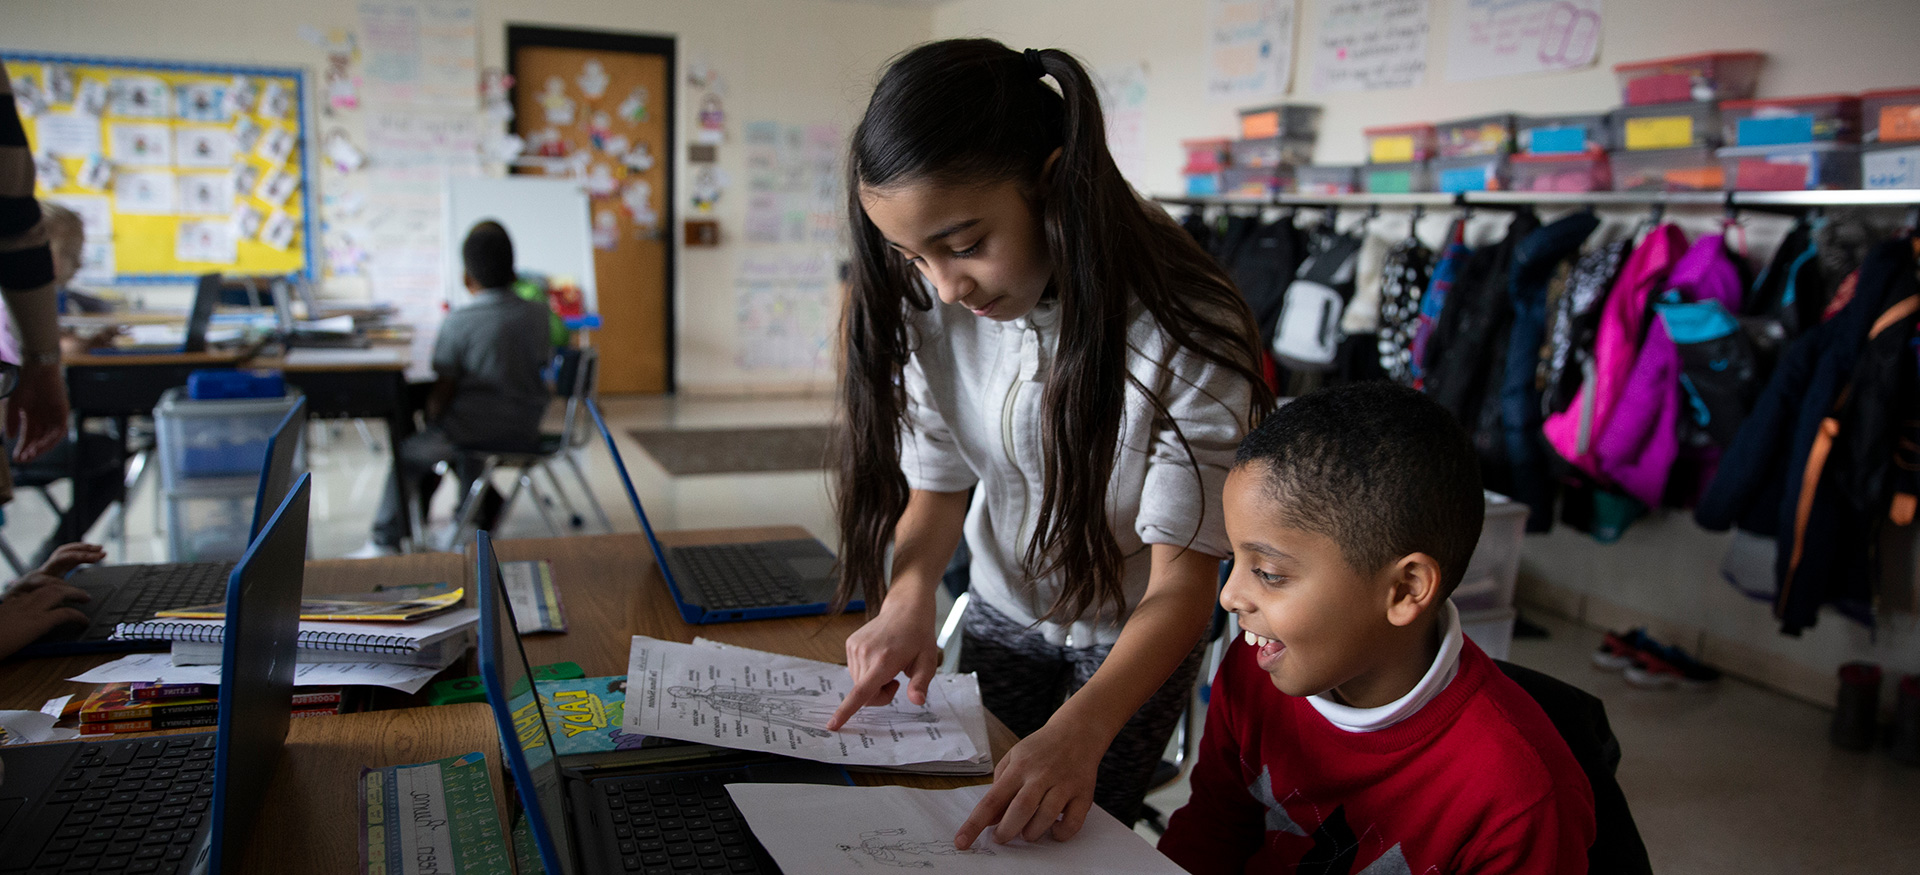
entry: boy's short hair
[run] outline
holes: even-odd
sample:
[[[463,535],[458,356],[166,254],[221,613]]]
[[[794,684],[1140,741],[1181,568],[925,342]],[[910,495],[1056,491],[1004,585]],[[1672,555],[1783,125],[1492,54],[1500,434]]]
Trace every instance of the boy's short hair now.
[[[465,270],[481,288],[497,288],[511,285],[515,280],[513,244],[505,229],[497,221],[487,220],[478,223],[471,228],[462,246],[462,253]]]
[[[1263,462],[1264,480],[1286,526],[1327,536],[1338,544],[1350,566],[1364,573],[1377,572],[1404,555],[1421,551],[1439,563],[1443,598],[1460,583],[1482,530],[1484,503],[1477,457],[1469,437],[1450,413],[1419,391],[1389,382],[1370,382],[1323,389],[1298,398],[1275,411],[1245,438],[1236,454],[1235,469]]]

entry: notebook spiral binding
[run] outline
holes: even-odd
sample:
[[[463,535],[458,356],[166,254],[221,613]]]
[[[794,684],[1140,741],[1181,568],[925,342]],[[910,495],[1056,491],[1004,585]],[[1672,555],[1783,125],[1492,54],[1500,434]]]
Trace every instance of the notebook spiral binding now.
[[[299,649],[347,652],[412,653],[421,649],[418,641],[407,636],[311,630],[301,630],[296,640]],[[116,639],[155,639],[181,642],[219,644],[223,642],[225,626],[220,624],[182,623],[159,620],[118,624],[112,637]]]

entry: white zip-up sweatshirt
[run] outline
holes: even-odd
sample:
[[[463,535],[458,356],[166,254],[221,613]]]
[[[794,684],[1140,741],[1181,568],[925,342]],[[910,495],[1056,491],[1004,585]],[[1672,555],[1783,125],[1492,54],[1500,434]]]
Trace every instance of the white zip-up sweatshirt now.
[[[1020,563],[1033,536],[1042,498],[1042,395],[1058,339],[1058,305],[1043,301],[1029,316],[1004,323],[977,317],[958,305],[946,305],[937,303],[926,313],[909,310],[910,339],[916,345],[904,376],[909,401],[902,436],[902,467],[911,489],[952,492],[978,485],[964,527],[971,553],[971,593],[1009,618],[1032,625],[1053,643],[1076,648],[1114,643],[1124,620],[1039,622],[1062,589],[1060,576],[1031,581]],[[1151,567],[1150,544],[1184,545],[1215,557],[1232,555],[1223,522],[1222,489],[1235,452],[1246,431],[1252,388],[1242,376],[1178,346],[1137,302],[1128,328],[1128,372],[1159,399],[1172,418],[1162,416],[1134,386],[1127,387],[1106,513],[1124,561],[1124,589],[1129,613],[1146,593]],[[1191,463],[1172,426],[1177,423],[1193,453]],[[1065,447],[1062,452],[1095,452],[1093,448]]]

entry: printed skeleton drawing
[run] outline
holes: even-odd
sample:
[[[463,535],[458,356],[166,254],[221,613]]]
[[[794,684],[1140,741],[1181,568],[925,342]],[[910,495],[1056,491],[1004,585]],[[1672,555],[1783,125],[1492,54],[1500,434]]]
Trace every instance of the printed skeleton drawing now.
[[[934,860],[912,858],[918,856],[953,856],[961,854],[982,854],[993,857],[994,853],[990,848],[981,847],[962,850],[955,848],[951,840],[911,841],[900,837],[907,833],[903,827],[862,832],[860,844],[839,844],[838,848],[854,859],[857,866],[860,862],[859,854],[876,863],[897,868],[935,868]]]
[[[757,719],[792,728],[816,737],[829,738],[834,734],[823,728],[838,704],[820,701],[821,691],[809,689],[763,690],[724,685],[703,688],[675,686],[668,688],[669,695],[684,701],[700,701],[720,713],[748,719]],[[900,723],[930,723],[938,720],[933,711],[905,711],[892,708],[868,708],[861,710],[848,724],[879,724],[890,726]]]

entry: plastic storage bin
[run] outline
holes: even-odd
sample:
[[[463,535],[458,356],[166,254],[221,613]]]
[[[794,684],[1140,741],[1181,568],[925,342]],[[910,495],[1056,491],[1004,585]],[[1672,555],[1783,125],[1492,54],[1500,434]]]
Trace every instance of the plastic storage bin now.
[[[1268,197],[1286,190],[1290,174],[1280,167],[1263,168],[1230,168],[1223,172],[1223,195],[1249,197]]]
[[[1859,188],[1861,165],[1858,144],[1821,142],[1786,146],[1727,147],[1718,152],[1724,166],[1728,188],[1753,191],[1825,190]]]
[[[1432,175],[1439,190],[1448,193],[1503,190],[1507,183],[1506,155],[1491,155],[1459,158],[1440,158],[1430,162]]]
[[[1510,188],[1515,191],[1550,192],[1589,192],[1610,190],[1612,186],[1610,170],[1606,154],[1601,151],[1572,154],[1523,154],[1510,157]]]
[[[1848,95],[1823,95],[1803,97],[1756,100],[1728,101],[1721,103],[1724,141],[1731,146],[1761,146],[1838,141],[1858,141],[1860,104],[1859,98]]]
[[[1307,165],[1296,168],[1296,191],[1301,194],[1312,195],[1336,195],[1351,194],[1360,191],[1360,165]]]
[[[1367,144],[1367,161],[1371,164],[1402,164],[1412,162],[1424,162],[1434,155],[1435,127],[1429,123],[1368,128],[1363,131]]]
[[[1221,173],[1185,174],[1186,190],[1186,195],[1190,197],[1208,197],[1222,194],[1224,187]]]
[[[1912,143],[1900,143],[1863,148],[1861,155],[1863,188],[1873,190],[1920,189],[1920,142]]]
[[[1710,191],[1724,189],[1725,168],[1710,149],[1703,147],[1686,148],[1645,151],[1625,151],[1613,153],[1610,160],[1614,189],[1620,191]]]
[[[1718,147],[1721,139],[1720,117],[1715,104],[1708,102],[1694,102],[1620,108],[1613,113],[1614,137],[1620,148],[1627,151],[1671,149],[1693,146]]]
[[[1563,155],[1607,150],[1613,148],[1614,141],[1610,113],[1522,117],[1516,119],[1516,141],[1519,151],[1526,154]]]
[[[1182,146],[1188,156],[1181,172],[1188,175],[1217,173],[1229,164],[1229,156],[1230,140],[1223,138],[1182,141]]]
[[[1435,125],[1436,157],[1443,158],[1504,155],[1512,151],[1513,141],[1514,115],[1504,113],[1439,123]]]
[[[1485,492],[1486,502],[1483,529],[1461,583],[1450,597],[1462,613],[1508,609],[1514,604],[1521,552],[1529,510],[1527,506],[1497,493]]]
[[[1461,612],[1460,620],[1465,637],[1472,641],[1491,658],[1504,660],[1509,656],[1517,612],[1511,608],[1487,612]]]
[[[247,547],[257,487],[257,478],[252,482],[235,484],[241,488],[229,494],[205,495],[201,494],[169,495],[165,497],[169,558],[172,562],[205,562],[238,561]]]
[[[1280,104],[1240,110],[1239,114],[1241,137],[1247,139],[1284,138],[1311,142],[1317,138],[1322,108],[1316,105],[1298,104]]]
[[[1313,142],[1280,138],[1235,141],[1231,147],[1231,167],[1244,168],[1268,168],[1311,163]]]
[[[1623,94],[1623,103],[1632,106],[1689,101],[1742,100],[1752,97],[1764,54],[1756,52],[1716,52],[1616,64],[1614,69]]]
[[[296,390],[281,398],[208,400],[189,400],[180,386],[166,391],[154,413],[163,481],[169,488],[181,480],[240,476],[257,478],[264,462],[267,443],[300,396]]]
[[[1425,162],[1390,163],[1364,165],[1360,172],[1363,190],[1368,193],[1386,194],[1428,192],[1434,191],[1431,175]]]
[[[1920,141],[1920,88],[1899,89],[1871,91],[1861,94],[1861,102],[1864,142],[1877,143]]]

